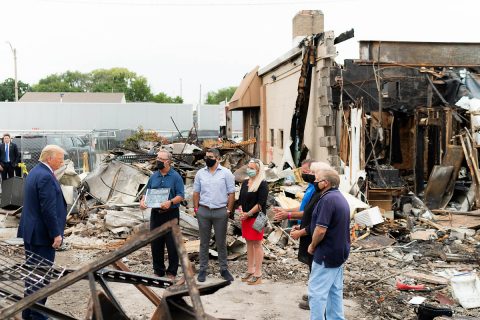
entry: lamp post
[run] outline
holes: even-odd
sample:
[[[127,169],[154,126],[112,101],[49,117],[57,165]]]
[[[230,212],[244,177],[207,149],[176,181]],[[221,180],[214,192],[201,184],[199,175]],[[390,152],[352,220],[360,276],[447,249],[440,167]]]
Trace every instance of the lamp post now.
[[[8,43],[10,47],[14,57],[14,69],[15,89],[14,87],[15,93],[15,102],[18,102],[18,89],[17,72],[17,63],[16,48],[13,48],[12,44],[8,41],[5,43]]]

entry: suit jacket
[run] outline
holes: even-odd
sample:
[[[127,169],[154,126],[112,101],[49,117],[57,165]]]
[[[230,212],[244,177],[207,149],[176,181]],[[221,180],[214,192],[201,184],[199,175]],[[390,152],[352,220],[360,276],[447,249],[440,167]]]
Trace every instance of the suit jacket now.
[[[24,194],[22,214],[18,231],[18,237],[24,238],[24,242],[34,245],[40,245],[51,246],[55,237],[59,235],[63,237],[67,211],[65,201],[59,183],[50,170],[45,164],[39,163],[31,170],[26,179],[24,189]]]
[[[9,156],[10,162],[13,167],[16,167],[17,165],[21,160],[21,156],[15,143],[10,142],[9,151]],[[6,158],[5,146],[6,147],[4,143],[3,142],[0,146],[0,163],[4,165]]]

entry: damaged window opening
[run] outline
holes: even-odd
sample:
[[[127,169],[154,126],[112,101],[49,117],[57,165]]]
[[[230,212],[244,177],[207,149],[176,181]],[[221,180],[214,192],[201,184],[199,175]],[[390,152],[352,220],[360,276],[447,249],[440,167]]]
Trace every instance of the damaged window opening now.
[[[270,129],[270,146],[273,147],[275,146],[274,139],[274,129]]]

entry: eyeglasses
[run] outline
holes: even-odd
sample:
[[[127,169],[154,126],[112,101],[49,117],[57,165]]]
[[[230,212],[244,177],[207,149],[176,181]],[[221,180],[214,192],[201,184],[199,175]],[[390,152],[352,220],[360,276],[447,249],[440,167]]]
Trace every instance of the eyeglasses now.
[[[260,164],[260,160],[258,159],[252,158],[252,160],[251,158],[249,162]]]
[[[207,159],[216,159],[216,157],[214,156],[206,156],[204,157],[205,161]]]
[[[325,179],[320,179],[322,180],[314,181],[314,183],[318,183],[323,182],[328,180]]]
[[[167,161],[170,159],[156,158],[156,160],[161,161]]]

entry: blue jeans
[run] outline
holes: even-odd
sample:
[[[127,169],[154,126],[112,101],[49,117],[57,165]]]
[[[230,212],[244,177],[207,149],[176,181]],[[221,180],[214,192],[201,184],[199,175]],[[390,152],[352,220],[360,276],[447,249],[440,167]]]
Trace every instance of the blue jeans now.
[[[343,265],[337,268],[326,268],[323,263],[319,264],[313,261],[312,268],[308,284],[308,289],[309,303],[311,314],[310,319],[313,320],[324,320],[323,319],[332,320],[344,319],[343,304]]]

